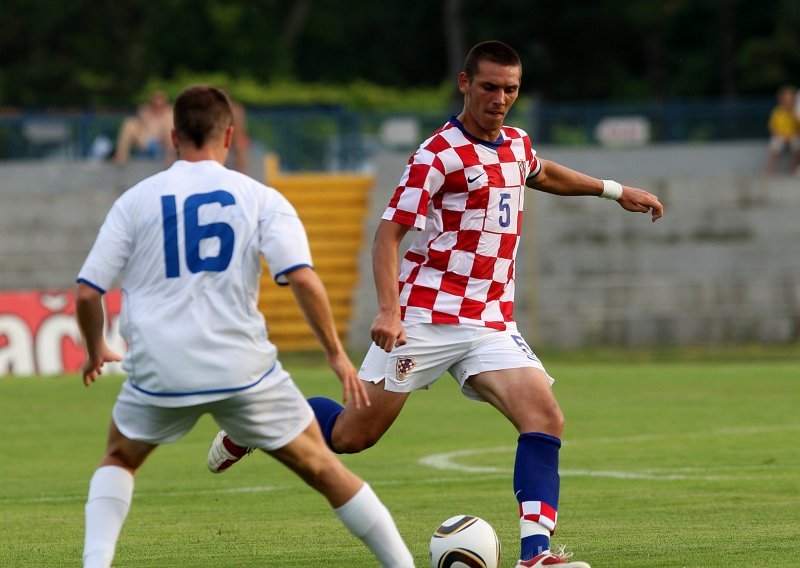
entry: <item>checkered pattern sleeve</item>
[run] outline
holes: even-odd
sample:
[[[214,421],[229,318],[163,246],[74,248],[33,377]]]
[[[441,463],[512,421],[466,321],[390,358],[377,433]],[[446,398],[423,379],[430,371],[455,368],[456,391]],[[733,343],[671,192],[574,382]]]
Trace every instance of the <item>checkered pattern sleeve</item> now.
[[[444,168],[441,160],[434,151],[424,145],[409,159],[402,177],[383,215],[383,219],[392,221],[421,230],[425,227],[427,210],[431,197],[435,195],[444,182]]]

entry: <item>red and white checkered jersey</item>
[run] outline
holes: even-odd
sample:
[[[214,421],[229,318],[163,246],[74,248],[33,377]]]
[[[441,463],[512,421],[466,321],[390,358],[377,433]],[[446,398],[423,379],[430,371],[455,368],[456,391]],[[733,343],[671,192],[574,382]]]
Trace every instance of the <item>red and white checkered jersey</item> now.
[[[513,328],[514,262],[520,238],[525,180],[539,171],[540,167],[528,135],[521,129],[504,126],[497,141],[492,143],[476,139],[465,131],[457,119],[453,118],[422,144],[409,161],[400,182],[382,218],[415,228],[420,231],[402,259],[399,278],[401,314],[404,321],[476,325],[500,329]]]

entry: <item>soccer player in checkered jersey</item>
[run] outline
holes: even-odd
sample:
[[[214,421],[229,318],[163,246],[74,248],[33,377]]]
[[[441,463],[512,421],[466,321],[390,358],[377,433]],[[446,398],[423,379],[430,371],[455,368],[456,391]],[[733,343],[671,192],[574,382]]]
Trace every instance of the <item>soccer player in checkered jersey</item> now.
[[[112,412],[106,453],[92,478],[86,505],[84,567],[110,567],[117,540],[132,498],[134,474],[157,445],[176,441],[190,430],[201,415],[210,412],[234,442],[266,451],[326,497],[339,519],[369,547],[384,567],[413,568],[414,562],[389,513],[369,486],[342,465],[326,445],[310,407],[278,360],[275,346],[267,338],[264,320],[257,307],[261,253],[277,283],[291,286],[299,305],[326,352],[329,365],[343,384],[344,396],[359,408],[367,403],[363,386],[337,337],[325,289],[314,271],[305,231],[294,209],[278,192],[223,166],[234,136],[231,103],[223,91],[206,85],[186,88],[176,100],[172,138],[180,159],[165,171],[148,178],[125,193],[114,204],[78,277],[77,316],[87,351],[82,380],[89,387],[107,362],[121,359],[105,345],[101,296],[119,277],[124,296],[122,332],[130,347],[122,365],[128,374]],[[225,458],[213,453],[208,457],[216,470],[225,469]]]
[[[366,384],[371,406],[341,405],[327,398],[315,398],[310,401],[329,445],[337,452],[356,453],[375,444],[394,422],[411,391],[427,387],[447,370],[460,384],[464,395],[493,404],[519,432],[514,473],[514,490],[519,506],[521,553],[518,568],[558,565],[563,568],[588,568],[588,563],[568,560],[570,553],[550,548],[550,538],[556,526],[559,492],[558,457],[564,423],[562,414],[551,390],[552,379],[518,331],[512,316],[515,281],[514,261],[519,241],[525,187],[561,196],[600,196],[614,199],[627,211],[649,213],[654,221],[663,215],[663,207],[655,196],[643,190],[592,177],[537,157],[524,130],[502,125],[519,93],[522,65],[515,51],[499,41],[478,43],[468,55],[457,82],[464,97],[464,110],[424,141],[411,158],[378,227],[373,246],[373,269],[380,309],[371,327],[372,345],[358,373]],[[411,228],[419,232],[400,263],[398,247]]]

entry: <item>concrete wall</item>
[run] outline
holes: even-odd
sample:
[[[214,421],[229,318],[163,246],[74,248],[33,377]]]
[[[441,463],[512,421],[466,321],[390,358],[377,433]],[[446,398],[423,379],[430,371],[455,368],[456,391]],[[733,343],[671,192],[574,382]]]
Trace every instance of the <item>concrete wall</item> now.
[[[539,155],[600,178],[610,178],[657,193],[667,209],[665,217],[653,225],[645,215],[624,212],[617,204],[594,198],[562,198],[531,191],[526,196],[523,241],[518,255],[516,317],[530,344],[560,347],[600,344],[645,345],[670,344],[710,344],[753,341],[782,342],[798,340],[800,333],[800,196],[800,179],[786,176],[764,181],[759,175],[765,159],[765,145],[758,141],[708,145],[662,145],[636,149],[538,148]],[[375,164],[379,182],[374,195],[366,242],[370,242],[377,222],[403,170],[409,152],[380,155]],[[369,326],[377,308],[371,275],[366,269],[358,290],[356,316],[351,329],[351,345],[364,349],[369,344]],[[368,246],[361,258],[361,266],[370,267]]]
[[[757,178],[717,177],[704,178],[675,178],[656,180],[649,184],[665,203],[666,216],[653,225],[645,215],[625,213],[615,204],[596,199],[554,198],[538,193],[534,202],[535,243],[528,235],[525,252],[534,250],[538,258],[534,271],[526,274],[537,282],[528,289],[528,307],[538,312],[532,332],[548,345],[569,346],[606,343],[633,345],[740,342],[758,341],[779,342],[799,339],[800,305],[800,179],[763,182]]]
[[[609,177],[656,192],[668,208],[665,218],[653,225],[644,215],[625,212],[614,203],[594,198],[559,198],[531,191],[526,196],[523,241],[518,258],[517,319],[530,343],[549,347],[600,344],[706,344],[753,341],[782,342],[798,340],[800,318],[800,179],[789,176],[764,181],[758,175],[764,161],[764,143],[745,143],[687,146],[662,145],[630,150],[539,148],[539,155],[599,177]],[[122,191],[159,168],[159,164],[140,162],[119,168],[112,165],[68,162],[0,163],[0,289],[38,289],[70,287],[111,204]],[[361,350],[369,344],[368,329],[376,310],[369,249],[375,226],[403,170],[409,151],[379,154],[373,162],[379,181],[371,201],[360,264],[364,268],[355,296],[355,315],[351,324],[350,345]]]
[[[26,161],[0,163],[0,289],[43,289],[72,287],[78,272],[95,239],[97,231],[114,201],[121,193],[141,179],[158,171],[160,164],[148,162],[133,162],[121,167],[95,162]]]

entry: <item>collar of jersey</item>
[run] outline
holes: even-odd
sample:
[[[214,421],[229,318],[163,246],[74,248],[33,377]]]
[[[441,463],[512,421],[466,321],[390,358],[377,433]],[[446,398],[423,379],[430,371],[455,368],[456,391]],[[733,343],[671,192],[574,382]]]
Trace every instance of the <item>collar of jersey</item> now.
[[[457,128],[470,140],[476,143],[481,144],[490,148],[496,149],[504,143],[504,139],[501,131],[496,141],[491,142],[477,138],[468,132],[456,116],[451,116],[449,123]]]
[[[201,164],[207,167],[225,167],[215,160],[208,159],[208,160],[191,161],[179,159],[173,163],[174,166],[181,167],[193,167],[196,165]]]

